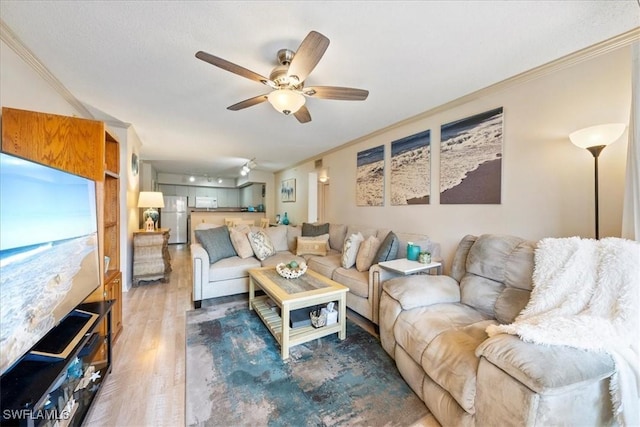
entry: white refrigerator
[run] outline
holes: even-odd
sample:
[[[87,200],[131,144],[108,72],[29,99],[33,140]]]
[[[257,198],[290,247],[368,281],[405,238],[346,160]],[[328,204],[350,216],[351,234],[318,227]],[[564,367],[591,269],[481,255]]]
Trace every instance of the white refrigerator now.
[[[164,196],[164,208],[161,209],[160,218],[160,224],[161,228],[169,228],[170,230],[169,244],[187,243],[188,235],[188,223],[187,218],[188,214],[187,205],[187,196]]]

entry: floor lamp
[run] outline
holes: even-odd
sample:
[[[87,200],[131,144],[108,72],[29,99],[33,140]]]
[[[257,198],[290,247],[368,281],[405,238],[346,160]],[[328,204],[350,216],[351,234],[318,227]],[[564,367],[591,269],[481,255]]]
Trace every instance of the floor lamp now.
[[[598,158],[602,150],[608,145],[619,139],[627,125],[615,123],[616,124],[606,124],[589,127],[574,132],[569,135],[571,142],[580,148],[584,148],[590,151],[594,158],[595,172],[595,237],[599,240],[599,213],[598,190]]]

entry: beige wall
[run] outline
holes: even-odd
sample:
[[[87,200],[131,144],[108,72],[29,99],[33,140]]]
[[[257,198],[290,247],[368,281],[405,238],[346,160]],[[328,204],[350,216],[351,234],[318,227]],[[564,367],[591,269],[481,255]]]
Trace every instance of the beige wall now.
[[[630,50],[628,46],[566,68],[513,84],[496,85],[503,89],[485,91],[482,95],[461,105],[410,121],[323,156],[324,167],[330,167],[330,186],[327,215],[329,221],[391,228],[404,232],[413,231],[427,234],[443,245],[443,253],[449,265],[458,241],[466,234],[507,233],[533,240],[548,236],[594,236],[594,163],[592,155],[586,150],[575,147],[568,139],[569,132],[588,126],[611,122],[628,123],[631,97],[631,63]],[[439,145],[440,125],[497,107],[504,107],[504,130],[502,190],[502,205],[439,205]],[[390,206],[389,177],[390,142],[431,128],[432,153],[431,204],[416,206]],[[626,153],[628,135],[626,131],[620,140],[605,149],[599,159],[600,187],[600,236],[620,236]],[[385,144],[385,207],[355,207],[356,155],[358,151]],[[297,178],[298,195],[295,203],[277,203],[276,212],[287,211],[294,222],[302,222],[307,216],[304,189],[307,185],[307,173],[313,170],[313,160],[276,174],[276,182],[293,177]]]
[[[139,230],[139,214],[140,210],[137,206],[138,196],[140,189],[140,167],[137,175],[134,175],[131,163],[131,158],[133,153],[139,154],[142,143],[132,125],[122,126],[113,124],[109,127],[113,129],[120,143],[120,182],[122,187],[120,193],[120,219],[122,226],[120,232],[122,277],[123,291],[128,291],[132,285],[133,257],[133,232]]]
[[[0,104],[5,107],[36,111],[71,116],[81,116],[80,112],[69,103],[48,83],[26,63],[4,42],[0,40]]]

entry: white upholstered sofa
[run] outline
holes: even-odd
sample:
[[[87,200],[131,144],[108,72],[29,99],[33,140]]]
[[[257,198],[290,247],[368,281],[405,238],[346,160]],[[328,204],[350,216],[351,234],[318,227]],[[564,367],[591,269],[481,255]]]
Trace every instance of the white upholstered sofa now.
[[[298,237],[302,236],[303,227],[287,226],[270,227],[261,230],[269,236],[276,250],[276,254],[261,261],[254,257],[244,258],[233,256],[210,263],[208,253],[199,242],[190,244],[193,272],[193,299],[195,308],[200,308],[202,300],[211,298],[248,292],[248,269],[264,266],[274,266],[281,262],[287,263],[292,260],[305,261],[309,268],[348,287],[347,306],[377,325],[379,300],[381,290],[380,282],[399,275],[385,270],[374,264],[368,270],[360,271],[355,267],[345,268],[341,267],[341,257],[345,239],[353,234],[360,233],[364,238],[375,236],[382,241],[391,230],[338,224],[329,224],[329,250],[325,256],[311,255],[296,256],[296,246]],[[395,232],[398,250],[395,258],[406,257],[406,247],[408,240],[431,252],[433,259],[440,259],[440,245],[430,240],[427,235]],[[217,226],[209,224],[198,224],[200,230]],[[251,228],[255,231],[260,229]]]

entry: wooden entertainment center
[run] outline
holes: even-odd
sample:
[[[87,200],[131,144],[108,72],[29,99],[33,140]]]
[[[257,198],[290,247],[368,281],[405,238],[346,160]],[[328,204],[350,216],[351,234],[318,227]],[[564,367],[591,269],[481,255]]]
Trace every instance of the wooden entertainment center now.
[[[119,142],[106,128],[104,123],[98,121],[2,107],[2,151],[16,156],[88,178],[96,182],[99,247],[100,259],[110,258],[107,271],[104,263],[100,262],[101,279],[98,288],[76,309],[96,314],[87,324],[86,329],[64,359],[35,358],[30,355],[19,362],[2,376],[0,389],[2,410],[17,410],[15,419],[2,419],[1,425],[34,425],[21,417],[47,409],[47,400],[58,390],[64,390],[63,401],[54,405],[59,414],[63,406],[71,402],[76,405],[69,417],[57,420],[61,426],[80,425],[111,368],[112,343],[122,329],[122,276],[120,268],[120,178],[119,174],[120,154]],[[69,328],[63,319],[43,340],[65,339]],[[76,390],[70,389],[83,382]],[[84,378],[91,374],[90,380]]]

